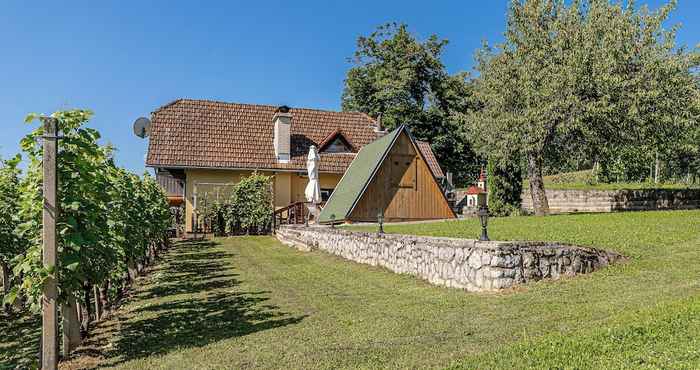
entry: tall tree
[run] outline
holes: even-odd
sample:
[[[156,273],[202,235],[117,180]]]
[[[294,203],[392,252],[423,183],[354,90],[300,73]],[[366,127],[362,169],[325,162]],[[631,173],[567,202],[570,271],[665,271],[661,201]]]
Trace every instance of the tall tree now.
[[[513,0],[510,5],[504,43],[492,48],[485,46],[477,55],[479,76],[475,95],[484,108],[470,115],[469,121],[478,138],[477,147],[505,161],[517,152],[526,158],[531,195],[536,215],[548,214],[548,205],[542,178],[543,168],[550,159],[548,149],[555,143],[563,143],[562,138],[569,138],[587,153],[602,159],[611,157],[622,144],[644,145],[657,150],[667,149],[687,127],[697,124],[700,113],[694,108],[698,90],[691,70],[698,65],[692,53],[674,47],[675,29],[664,30],[662,25],[676,4],[671,3],[654,12],[630,2],[626,4],[604,0],[574,0],[568,5],[562,0]]]
[[[347,73],[342,100],[342,110],[364,112],[375,118],[381,116],[382,124],[390,130],[402,124],[408,124],[418,139],[429,141],[441,164],[447,170],[455,174],[455,178],[463,182],[470,176],[474,176],[479,168],[479,161],[468,144],[464,127],[451,113],[455,111],[467,111],[473,108],[471,89],[467,74],[461,73],[449,75],[441,61],[441,54],[448,41],[433,35],[424,41],[417,40],[407,29],[405,24],[390,23],[380,27],[368,37],[359,37],[353,61],[354,65]]]

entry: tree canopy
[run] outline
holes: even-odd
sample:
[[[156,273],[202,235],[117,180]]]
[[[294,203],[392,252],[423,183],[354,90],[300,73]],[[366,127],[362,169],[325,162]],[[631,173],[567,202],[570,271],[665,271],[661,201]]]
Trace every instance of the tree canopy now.
[[[358,37],[356,53],[352,59],[354,65],[347,73],[342,100],[342,110],[364,112],[375,118],[380,117],[383,125],[389,130],[406,123],[419,140],[429,141],[440,162],[446,170],[452,172],[457,180],[463,182],[476,175],[479,169],[479,160],[473,152],[465,135],[464,126],[453,112],[472,110],[471,87],[466,73],[448,74],[441,60],[441,54],[448,41],[433,35],[424,41],[417,40],[408,30],[405,24],[390,23],[380,27],[367,37]]]
[[[543,168],[560,156],[582,156],[597,161],[607,161],[620,155],[620,148],[636,148],[642,152],[674,151],[700,119],[698,83],[693,71],[698,65],[697,55],[675,46],[675,27],[665,31],[663,24],[676,2],[671,3],[653,12],[632,2],[623,3],[604,0],[574,0],[567,5],[563,0],[513,0],[510,4],[504,42],[493,47],[486,45],[477,55],[478,76],[473,92],[482,109],[468,111],[466,119],[475,140],[474,145],[480,153],[504,162],[520,157],[526,160],[531,193],[536,214],[547,214],[548,207],[542,179]]]

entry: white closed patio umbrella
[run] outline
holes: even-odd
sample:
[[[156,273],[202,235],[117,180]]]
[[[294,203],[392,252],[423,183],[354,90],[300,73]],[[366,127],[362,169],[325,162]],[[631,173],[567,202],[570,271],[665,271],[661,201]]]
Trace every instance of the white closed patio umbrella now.
[[[321,202],[321,196],[319,178],[319,171],[320,159],[316,147],[312,145],[310,148],[307,158],[307,169],[309,181],[305,189],[305,195],[307,202],[311,203],[308,207],[311,214],[313,214],[315,219],[317,221],[319,212],[317,205]]]

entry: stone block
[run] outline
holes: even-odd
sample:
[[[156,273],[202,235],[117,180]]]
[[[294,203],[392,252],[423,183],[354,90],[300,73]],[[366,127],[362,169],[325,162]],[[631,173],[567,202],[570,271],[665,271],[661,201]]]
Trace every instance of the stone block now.
[[[464,263],[465,256],[464,251],[462,248],[456,248],[455,251],[454,262],[458,264],[460,264]]]
[[[476,269],[477,269],[481,268],[482,264],[482,252],[480,251],[476,251],[476,250],[471,253],[471,254],[468,259],[468,264],[471,268]]]
[[[446,261],[450,261],[454,258],[455,252],[454,248],[446,246],[439,248],[439,255],[441,260]]]

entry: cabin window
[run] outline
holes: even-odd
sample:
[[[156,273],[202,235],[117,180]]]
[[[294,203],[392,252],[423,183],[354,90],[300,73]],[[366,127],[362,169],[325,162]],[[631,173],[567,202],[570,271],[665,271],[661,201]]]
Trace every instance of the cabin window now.
[[[391,162],[391,186],[400,188],[401,189],[417,189],[417,163],[413,155],[402,155],[398,154],[396,155],[392,155]]]
[[[401,188],[411,188],[415,189],[416,187],[417,171],[416,160],[407,160],[403,162],[403,167],[407,169],[401,179],[399,186]]]

